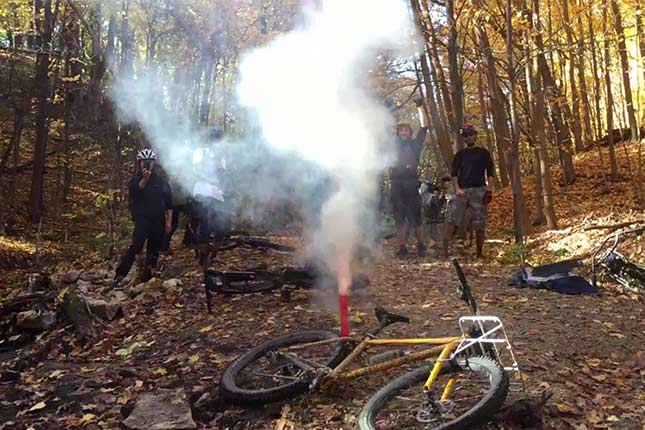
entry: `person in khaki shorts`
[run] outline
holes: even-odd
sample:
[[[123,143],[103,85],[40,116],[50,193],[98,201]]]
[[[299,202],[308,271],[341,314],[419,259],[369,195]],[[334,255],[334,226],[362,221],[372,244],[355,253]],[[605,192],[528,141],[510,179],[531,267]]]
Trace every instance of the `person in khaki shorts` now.
[[[456,226],[462,225],[466,210],[470,207],[473,213],[472,225],[475,231],[476,247],[476,254],[479,259],[483,256],[483,247],[487,217],[487,206],[492,198],[492,189],[494,174],[494,165],[489,151],[484,148],[476,146],[477,130],[471,124],[466,124],[459,130],[467,146],[456,153],[452,163],[452,181],[455,191],[456,198],[450,201],[444,235],[444,254],[448,257],[448,246],[453,237]]]

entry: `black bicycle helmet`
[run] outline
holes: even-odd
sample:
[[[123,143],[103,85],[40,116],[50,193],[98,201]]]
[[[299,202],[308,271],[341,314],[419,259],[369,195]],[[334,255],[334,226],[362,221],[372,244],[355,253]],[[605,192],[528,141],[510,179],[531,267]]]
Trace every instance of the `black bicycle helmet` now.
[[[477,129],[471,124],[466,123],[462,126],[459,131],[461,136],[465,136],[475,134],[477,134]]]
[[[207,140],[210,142],[215,142],[220,140],[224,137],[224,133],[222,129],[220,127],[216,126],[210,129],[207,134]]]

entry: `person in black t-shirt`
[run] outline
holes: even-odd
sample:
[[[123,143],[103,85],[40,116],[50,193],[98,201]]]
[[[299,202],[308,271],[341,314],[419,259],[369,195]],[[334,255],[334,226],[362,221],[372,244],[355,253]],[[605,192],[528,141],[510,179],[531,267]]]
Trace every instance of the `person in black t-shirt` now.
[[[155,171],[156,154],[150,148],[144,148],[137,153],[137,160],[139,164],[139,170],[130,180],[128,185],[129,195],[129,203],[131,214],[135,224],[132,243],[125,255],[121,259],[120,263],[116,270],[114,281],[114,287],[119,287],[123,279],[129,272],[137,254],[142,250],[147,241],[146,257],[144,272],[141,280],[146,283],[151,277],[151,271],[156,265],[159,253],[165,237],[171,230],[172,200],[171,190],[166,180]]]
[[[470,207],[473,213],[472,225],[475,232],[477,258],[482,257],[483,246],[487,216],[487,206],[492,198],[492,190],[494,174],[494,167],[491,155],[485,148],[476,146],[477,131],[471,124],[465,124],[459,132],[464,139],[466,147],[455,154],[452,164],[452,182],[455,190],[456,198],[451,201],[449,206],[444,241],[444,252],[447,257],[449,243],[452,239],[456,226],[462,225],[466,209]]]
[[[427,121],[421,99],[417,98],[414,102],[417,106],[421,123],[421,127],[414,138],[412,128],[408,123],[399,123],[396,128],[396,161],[390,172],[391,188],[391,199],[393,212],[398,232],[398,257],[408,256],[407,239],[409,230],[414,229],[417,240],[417,252],[419,256],[425,256],[425,247],[421,225],[421,198],[419,192],[418,166],[427,133]]]

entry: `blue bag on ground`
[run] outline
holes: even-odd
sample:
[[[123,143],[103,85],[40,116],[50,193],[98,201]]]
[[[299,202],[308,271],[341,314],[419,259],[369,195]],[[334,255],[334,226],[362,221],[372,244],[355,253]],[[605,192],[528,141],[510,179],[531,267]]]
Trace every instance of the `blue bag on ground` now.
[[[601,295],[600,291],[583,278],[577,275],[573,275],[570,273],[573,269],[582,265],[581,260],[567,260],[547,265],[530,268],[523,268],[513,274],[510,280],[510,285],[525,288],[527,287],[545,289],[564,294]]]

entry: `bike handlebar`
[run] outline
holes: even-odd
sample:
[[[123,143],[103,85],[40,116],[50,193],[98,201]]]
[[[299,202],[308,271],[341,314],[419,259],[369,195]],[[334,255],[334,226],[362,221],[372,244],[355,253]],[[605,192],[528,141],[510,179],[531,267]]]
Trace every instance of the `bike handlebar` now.
[[[451,261],[457,273],[460,283],[458,291],[462,300],[469,306],[471,310],[474,314],[478,314],[479,312],[477,304],[472,294],[470,287],[467,282],[466,278],[460,265],[457,259],[453,258]]]

